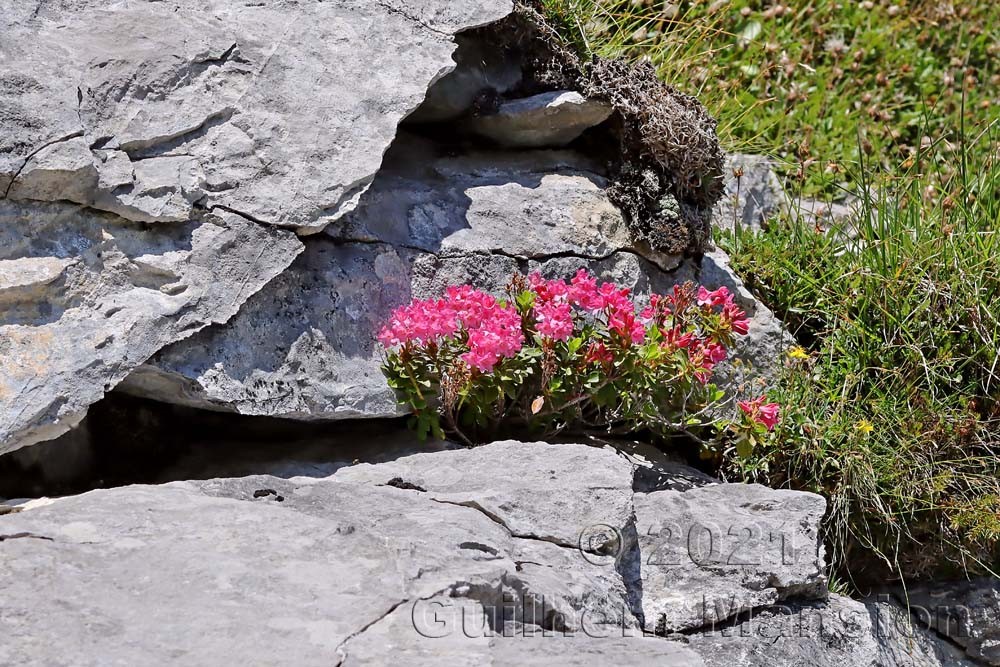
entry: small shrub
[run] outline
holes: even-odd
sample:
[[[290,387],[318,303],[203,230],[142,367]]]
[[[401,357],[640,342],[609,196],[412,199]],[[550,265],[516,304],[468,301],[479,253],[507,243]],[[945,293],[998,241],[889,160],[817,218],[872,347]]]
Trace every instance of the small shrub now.
[[[740,403],[729,419],[723,419],[724,393],[710,382],[714,367],[726,358],[735,338],[748,332],[748,320],[725,287],[712,291],[687,283],[664,295],[650,294],[639,307],[629,290],[597,279],[582,269],[569,281],[514,275],[507,287],[506,301],[467,286],[450,287],[442,299],[417,300],[394,311],[378,338],[387,350],[383,371],[401,401],[412,411],[411,423],[421,438],[454,436],[468,445],[505,435],[527,433],[548,437],[567,432],[611,435],[646,431],[666,437],[682,434],[709,448],[737,447],[745,453],[777,422],[777,406],[762,397]]]

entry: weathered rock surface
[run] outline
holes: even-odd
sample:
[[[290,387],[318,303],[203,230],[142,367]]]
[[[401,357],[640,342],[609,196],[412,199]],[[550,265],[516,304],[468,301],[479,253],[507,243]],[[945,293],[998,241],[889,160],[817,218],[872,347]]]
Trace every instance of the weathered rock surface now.
[[[60,435],[81,420],[87,408],[157,350],[208,325],[225,321],[261,286],[284,270],[303,247],[291,232],[262,226],[228,213],[201,215],[191,221],[149,228],[121,218],[66,203],[28,204],[0,199],[0,369],[0,453]]]
[[[791,197],[784,189],[774,169],[774,161],[764,156],[745,154],[731,154],[727,156],[724,174],[724,193],[713,209],[712,222],[715,228],[735,233],[734,225],[740,229],[755,232],[759,231],[775,216],[783,214],[799,219],[802,223],[848,235],[852,234],[852,218],[856,216],[860,208],[858,199],[851,195],[834,200],[827,200],[804,197]]]
[[[413,298],[440,294],[447,285],[470,283],[500,292],[513,272],[537,268],[563,278],[584,265],[606,278],[641,289],[673,283],[659,267],[674,268],[681,258],[648,253],[659,265],[637,256],[620,211],[608,201],[599,169],[583,156],[569,151],[540,151],[513,153],[475,153],[451,158],[430,142],[403,139],[389,153],[385,167],[357,210],[329,228],[325,234],[310,238],[302,256],[223,327],[217,327],[165,351],[132,375],[121,388],[131,393],[188,405],[304,419],[395,416],[399,409],[379,370],[380,354],[373,337],[393,309]]]
[[[635,247],[620,211],[608,200],[600,167],[574,151],[475,152],[453,157],[432,142],[403,135],[387,155],[386,164],[357,210],[307,242],[306,250],[291,267],[259,293],[225,326],[215,327],[166,350],[133,373],[120,388],[128,393],[191,406],[304,419],[396,416],[399,409],[379,370],[381,356],[373,337],[393,308],[417,297],[437,296],[447,285],[469,283],[500,293],[513,272],[538,270],[553,277],[565,277],[584,267],[602,277],[641,291],[663,291],[679,281],[694,280],[710,287],[729,286],[752,317],[751,336],[737,350],[738,356],[763,374],[778,368],[791,339],[771,313],[756,300],[728,268],[724,254],[713,252],[697,263]],[[729,375],[749,375],[734,366]]]
[[[1000,665],[1000,580],[993,578],[979,578],[971,581],[914,587],[896,597],[908,600],[917,622],[929,623],[937,632],[963,647],[969,656],[990,665]]]
[[[864,604],[832,594],[826,602],[796,602],[760,610],[743,621],[690,637],[688,647],[703,657],[707,667],[758,667],[788,665],[806,665],[818,667],[890,667],[906,663],[880,663],[877,642],[870,615]]]
[[[290,230],[310,234],[352,210],[374,177],[401,121],[422,103],[429,87],[454,68],[455,33],[499,20],[512,11],[510,0],[456,2],[316,2],[240,3],[231,1],[113,4],[91,0],[57,4],[0,0],[0,229],[4,242],[0,255],[0,453],[60,435],[80,420],[89,406],[156,351],[209,325],[226,321],[263,285],[285,269],[302,248]]]
[[[501,146],[516,148],[562,147],[570,143],[581,135],[584,131],[601,123],[611,115],[613,109],[606,103],[588,99],[574,91],[552,91],[525,98],[502,101],[495,112],[476,115],[461,125],[465,129],[488,139]]]
[[[787,197],[769,159],[763,156],[744,154],[731,154],[727,156],[724,174],[724,192],[713,211],[713,226],[733,232],[734,223],[742,229],[759,230],[769,218],[783,210],[787,204]]]
[[[5,517],[0,527],[0,584],[7,612],[0,619],[5,638],[0,654],[4,664],[129,662],[142,661],[214,664],[242,659],[260,663],[282,659],[304,665],[343,660],[355,665],[379,655],[412,656],[421,664],[440,664],[450,656],[467,662],[493,656],[497,664],[511,664],[545,634],[579,634],[579,645],[565,638],[543,650],[543,656],[565,651],[576,660],[616,651],[658,664],[700,664],[688,649],[664,639],[642,638],[618,564],[637,547],[622,540],[632,520],[633,459],[601,447],[504,442],[475,449],[420,454],[381,464],[349,467],[326,479],[254,477],[99,490]],[[580,538],[613,535],[612,543]]]
[[[223,207],[267,223],[313,232],[352,209],[373,178],[401,120],[421,104],[429,86],[453,69],[454,33],[501,19],[513,9],[509,0],[409,2],[368,2],[364,1],[251,3],[183,1],[171,4],[110,5],[94,0],[55,5],[39,1],[4,0],[0,5],[5,39],[0,47],[0,119],[0,186],[9,198],[71,201],[114,212],[133,221],[185,221],[196,207]]]
[[[456,64],[453,70],[432,85],[420,107],[407,117],[407,123],[430,123],[454,120],[478,108],[495,104],[498,96],[509,92],[522,82],[523,73],[518,57],[507,49],[493,48],[468,35],[458,34],[455,38],[458,46],[453,55]]]
[[[910,611],[887,595],[880,595],[865,601],[868,609],[877,643],[879,665],[906,667],[973,667],[979,663],[970,660],[957,645],[941,638],[934,627],[933,615],[911,606]]]
[[[635,523],[640,553],[650,555],[639,564],[642,592],[642,610],[647,630],[662,632],[683,631],[718,623],[758,607],[770,606],[790,596],[806,599],[827,597],[820,524],[827,505],[822,497],[813,494],[775,490],[756,485],[713,484],[683,491],[667,490],[634,494]]]
[[[905,661],[908,655],[884,650],[872,607],[836,596],[817,601],[815,568],[823,567],[814,522],[823,502],[812,495],[719,483],[641,447],[619,450],[597,445],[501,442],[476,448],[414,454],[393,461],[342,468],[326,478],[254,476],[123,487],[24,505],[22,511],[0,517],[1,664],[272,664],[514,664],[745,665],[915,666],[964,663]],[[664,566],[661,562],[674,542],[653,540],[641,527],[654,514],[657,521],[683,520],[701,526],[780,525],[791,538],[774,544],[780,558],[763,564],[772,544],[751,544],[736,530],[722,532],[720,549],[745,556],[743,565]],[[686,623],[683,635],[654,636],[642,630],[643,609],[702,605],[704,591],[733,594],[733,609],[746,599],[752,606]],[[919,655],[948,656],[927,634]],[[760,596],[745,587],[756,578],[763,584]],[[629,577],[638,562],[646,573],[639,581]],[[682,558],[694,561],[696,544]],[[697,578],[703,590],[689,586]]]

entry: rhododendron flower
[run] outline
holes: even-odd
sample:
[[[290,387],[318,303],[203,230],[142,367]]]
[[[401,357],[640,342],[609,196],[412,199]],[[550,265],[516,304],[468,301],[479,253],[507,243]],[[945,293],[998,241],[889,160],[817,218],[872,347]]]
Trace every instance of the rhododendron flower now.
[[[589,363],[611,364],[614,360],[614,355],[606,346],[603,342],[595,342],[590,345],[587,351],[585,361]]]
[[[602,310],[605,306],[605,302],[598,290],[597,282],[596,278],[583,269],[580,269],[570,282],[571,283],[568,293],[569,300],[573,305],[577,305],[588,311],[595,312]]]
[[[724,322],[726,322],[731,330],[740,335],[747,335],[749,331],[749,321],[746,316],[746,313],[740,309],[733,303],[729,303],[724,306],[722,314]]]
[[[688,351],[689,360],[696,369],[694,375],[702,384],[706,384],[710,378],[716,364],[726,359],[727,351],[725,347],[712,341],[696,340]]]
[[[728,289],[724,286],[720,287],[716,290],[712,291],[708,291],[704,286],[699,286],[697,296],[697,303],[702,306],[709,305],[713,307],[718,306],[723,306],[732,302],[732,296]]]
[[[569,291],[569,287],[564,281],[558,280],[547,280],[542,277],[540,273],[536,272],[529,275],[529,283],[532,289],[536,293],[538,302],[548,302],[567,295]]]
[[[634,312],[623,309],[621,310],[612,310],[608,316],[608,327],[623,338],[630,341],[635,344],[641,344],[645,339],[646,332],[645,327],[642,322],[635,317]]]
[[[393,311],[389,322],[378,334],[377,339],[388,348],[414,343],[426,344],[454,337],[463,329],[468,333],[469,351],[461,357],[472,367],[484,372],[490,372],[501,358],[514,356],[523,346],[523,335],[520,316],[515,309],[499,305],[495,297],[465,285],[448,288],[445,299],[431,300],[416,300]]]
[[[573,322],[570,304],[566,302],[546,302],[535,308],[537,331],[543,335],[558,341],[566,341],[573,333]]]
[[[669,329],[665,328],[662,331],[664,339],[660,347],[672,349],[682,349],[687,348],[693,344],[696,339],[695,333],[690,331],[682,333],[679,327],[674,327]]]
[[[417,300],[406,306],[400,307],[394,310],[387,325],[378,334],[378,340],[388,347],[406,344],[410,342],[427,343],[442,337],[453,336],[459,329],[458,319],[452,306],[443,300]]]
[[[762,424],[770,431],[774,429],[780,418],[780,406],[776,403],[765,403],[767,397],[762,395],[757,398],[747,401],[741,401],[737,403],[742,412],[749,416],[752,421]]]
[[[651,294],[640,309],[631,291],[580,269],[569,280],[549,280],[536,271],[526,278],[516,274],[507,284],[510,303],[467,285],[449,287],[441,299],[416,300],[395,310],[377,337],[387,350],[383,372],[402,403],[409,406],[418,435],[453,436],[470,445],[495,436],[494,431],[509,419],[530,429],[556,433],[569,426],[582,425],[589,429],[613,428],[673,432],[672,424],[684,424],[718,400],[719,392],[709,382],[715,366],[726,359],[735,334],[747,334],[750,323],[726,287],[710,291],[685,282],[664,295]],[[761,398],[740,403],[744,423],[759,423],[772,430],[778,419],[778,406]],[[650,338],[658,342],[664,352],[640,347]],[[520,397],[534,397],[529,404]]]

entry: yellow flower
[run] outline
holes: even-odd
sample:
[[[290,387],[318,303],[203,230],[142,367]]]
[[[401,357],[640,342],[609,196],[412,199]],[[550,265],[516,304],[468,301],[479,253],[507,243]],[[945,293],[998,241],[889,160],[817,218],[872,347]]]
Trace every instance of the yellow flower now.
[[[858,431],[867,436],[875,429],[872,423],[866,419],[862,419],[856,423],[855,428]]]
[[[800,346],[796,346],[787,352],[788,357],[793,360],[805,360],[810,358],[809,353],[805,349]]]

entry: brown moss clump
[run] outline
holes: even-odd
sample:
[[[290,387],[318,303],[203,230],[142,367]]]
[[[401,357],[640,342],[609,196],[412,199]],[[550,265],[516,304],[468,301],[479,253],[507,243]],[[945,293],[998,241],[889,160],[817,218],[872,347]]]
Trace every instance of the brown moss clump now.
[[[510,94],[514,97],[561,89],[575,89],[592,98],[607,101],[617,112],[601,129],[604,135],[589,138],[606,155],[612,180],[608,196],[625,213],[636,241],[646,243],[658,251],[679,254],[701,254],[710,242],[710,211],[721,195],[724,155],[716,135],[716,122],[695,98],[685,95],[660,81],[651,63],[597,58],[584,62],[529,2],[522,2],[507,20],[481,29],[478,37],[520,59],[524,74],[522,85]]]

